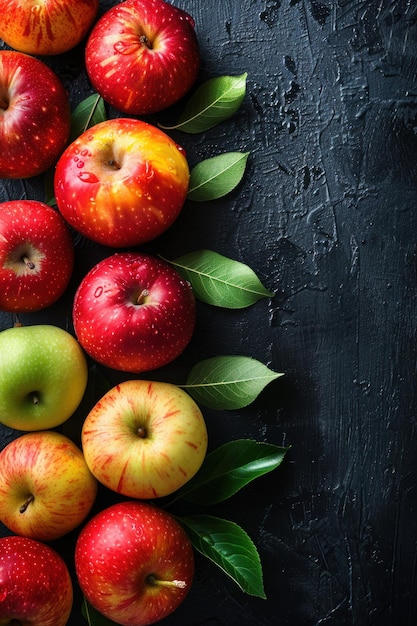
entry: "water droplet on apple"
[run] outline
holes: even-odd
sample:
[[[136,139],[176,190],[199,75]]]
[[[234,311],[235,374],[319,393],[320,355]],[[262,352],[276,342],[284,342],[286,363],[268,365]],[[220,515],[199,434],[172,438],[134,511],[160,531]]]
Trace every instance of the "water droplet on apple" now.
[[[78,174],[78,178],[83,182],[90,183],[97,183],[98,179],[96,175],[90,172],[87,172],[83,171]]]
[[[121,40],[121,41],[116,42],[113,47],[116,52],[124,55],[128,55],[134,53],[138,50],[139,46],[138,42],[126,41]]]
[[[147,161],[145,163],[145,175],[148,180],[150,180],[154,177],[155,173],[155,172],[151,164]]]
[[[179,152],[185,156],[186,156],[186,150],[181,145],[177,144],[176,145],[176,146]]]

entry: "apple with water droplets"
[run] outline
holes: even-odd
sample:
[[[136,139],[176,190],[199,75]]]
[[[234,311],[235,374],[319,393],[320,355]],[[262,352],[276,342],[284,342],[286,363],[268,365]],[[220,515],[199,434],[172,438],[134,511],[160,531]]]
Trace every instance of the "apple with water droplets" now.
[[[0,310],[19,313],[36,311],[47,307],[56,302],[65,291],[72,275],[74,260],[74,246],[68,226],[58,211],[40,201],[22,199],[0,203],[0,281],[1,285],[0,298]]]
[[[190,591],[194,574],[194,553],[189,537],[176,519],[166,511],[155,506],[141,501],[127,501],[112,505],[95,515],[80,532],[75,549],[75,561],[76,573],[82,592],[93,607],[103,615],[123,626],[144,626],[160,621],[177,609]]]
[[[116,248],[125,248],[151,241],[168,229],[178,216],[184,204],[188,190],[190,173],[185,153],[166,133],[152,125],[140,120],[125,118],[115,118],[98,123],[83,133],[68,146],[60,157],[56,167],[54,182],[55,196],[58,208],[67,222],[86,237],[105,246]]]
[[[188,393],[176,385],[159,381],[129,380],[116,385],[99,400],[86,417],[82,429],[82,448],[86,462],[95,477],[108,488],[127,497],[142,499],[158,498],[169,495],[187,483],[199,470],[204,460],[207,448],[207,429],[201,410]]]
[[[0,50],[0,178],[28,178],[44,173],[55,164],[66,145],[69,137],[71,121],[68,95],[57,74],[42,61],[32,56],[13,50]]]
[[[126,372],[138,373],[159,368],[173,361],[185,350],[192,337],[196,321],[196,303],[191,285],[168,263],[152,255],[138,252],[118,252],[99,261],[82,279],[75,294],[73,308],[73,322],[75,333],[80,344],[91,357],[106,367]]]
[[[191,88],[197,77],[200,65],[200,57],[194,19],[186,12],[162,0],[127,0],[107,10],[92,29],[86,47],[86,69],[93,87],[107,102],[120,111],[132,115],[147,115],[167,108],[181,99]]]
[[[66,626],[70,616],[73,603],[73,585],[67,565],[58,552],[50,546],[29,538],[14,535],[0,538],[0,624],[4,626]]]
[[[75,47],[88,33],[97,14],[99,2],[94,0],[9,0],[2,4],[2,10],[0,24],[0,37],[7,45],[16,50],[37,56],[61,54]]]
[[[81,450],[71,439],[56,431],[27,432],[8,443],[0,453],[0,521],[15,534],[47,542],[62,537],[79,526],[86,518],[95,502],[98,486],[96,480],[88,468]]]

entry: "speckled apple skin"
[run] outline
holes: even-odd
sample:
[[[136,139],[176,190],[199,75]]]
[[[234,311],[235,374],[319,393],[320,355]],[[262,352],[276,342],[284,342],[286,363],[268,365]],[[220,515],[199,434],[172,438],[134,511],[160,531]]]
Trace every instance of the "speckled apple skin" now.
[[[188,190],[190,174],[187,160],[183,151],[166,133],[152,125],[139,120],[124,118],[117,118],[101,122],[83,133],[67,147],[57,163],[54,180],[54,186],[57,205],[63,216],[72,227],[90,239],[106,246],[117,248],[135,246],[153,240],[164,232],[177,218],[184,204]]]
[[[18,51],[0,50],[0,93],[3,98],[6,94],[6,109],[0,108],[0,178],[29,178],[45,172],[56,162],[66,145],[69,137],[71,124],[69,98],[58,76],[43,61]]]
[[[12,624],[14,619],[18,623],[34,626],[66,626],[70,615],[73,601],[73,590],[72,583],[68,569],[62,557],[51,547],[45,544],[26,537],[8,536],[0,539],[0,624]]]
[[[93,87],[108,102],[117,109],[130,115],[145,115],[163,110],[178,101],[189,91],[196,79],[200,65],[200,55],[194,20],[188,13],[162,0],[129,0],[113,7],[104,14],[95,25],[89,37],[86,47],[86,69]]]
[[[96,361],[112,369],[136,373],[157,369],[171,362],[182,353],[192,338],[196,320],[196,306],[194,294],[189,283],[181,277],[173,267],[161,260],[148,254],[130,252],[120,252],[105,258],[92,268],[82,280],[74,297],[73,316],[74,329],[81,346]]]
[[[72,275],[74,260],[74,247],[71,235],[66,223],[58,211],[42,202],[22,199],[0,203],[0,310],[19,313],[37,311],[53,304],[65,291]],[[25,256],[32,264],[24,261]]]
[[[75,548],[75,565],[79,584],[88,601],[102,614],[123,626],[145,626],[159,621],[171,613],[183,602],[191,587],[194,574],[194,557],[192,545],[185,531],[169,513],[152,505],[138,501],[125,501],[111,506],[95,515],[81,531]],[[183,586],[170,587],[151,585],[147,579],[150,574],[159,579],[181,581]]]

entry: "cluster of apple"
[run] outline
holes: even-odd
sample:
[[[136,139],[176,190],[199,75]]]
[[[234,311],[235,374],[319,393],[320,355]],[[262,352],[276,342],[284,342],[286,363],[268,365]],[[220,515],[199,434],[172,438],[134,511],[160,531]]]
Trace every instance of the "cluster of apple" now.
[[[99,0],[50,1],[43,4],[11,2],[1,9],[0,37],[11,49],[0,50],[0,177],[20,179],[39,175],[54,167],[55,208],[36,200],[10,200],[0,204],[0,309],[11,313],[32,312],[48,307],[64,294],[72,275],[75,254],[71,228],[99,244],[120,250],[104,259],[89,271],[76,291],[73,307],[74,335],[53,325],[15,326],[0,333],[0,422],[25,433],[10,442],[0,453],[0,520],[14,534],[0,540],[0,622],[44,626],[65,626],[74,600],[71,579],[63,559],[47,543],[81,526],[74,555],[77,578],[85,597],[100,613],[125,626],[152,624],[172,612],[184,599],[194,578],[193,546],[183,528],[169,513],[146,501],[173,493],[199,471],[207,450],[207,428],[199,407],[186,392],[172,384],[128,379],[107,392],[88,413],[82,428],[82,450],[67,437],[53,429],[71,417],[83,398],[88,378],[87,355],[108,367],[136,374],[161,367],[175,359],[185,349],[194,331],[196,310],[193,289],[170,265],[150,255],[124,250],[159,237],[178,217],[188,192],[189,170],[184,150],[159,128],[133,117],[159,111],[178,101],[193,85],[199,69],[199,51],[193,20],[187,13],[161,0],[126,0],[107,11],[96,21]],[[84,53],[89,82],[101,97],[125,116],[96,124],[70,142],[71,116],[68,95],[56,74],[36,56],[60,54],[81,42],[89,34]],[[87,520],[96,498],[98,483],[128,498]]]

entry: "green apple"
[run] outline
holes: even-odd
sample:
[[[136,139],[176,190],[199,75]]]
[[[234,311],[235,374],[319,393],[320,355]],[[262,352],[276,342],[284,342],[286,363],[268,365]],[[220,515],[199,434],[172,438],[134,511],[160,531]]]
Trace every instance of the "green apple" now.
[[[86,463],[81,450],[67,436],[55,431],[28,432],[11,441],[0,453],[0,521],[9,529],[16,534],[43,541],[50,541],[61,537],[74,529],[82,523],[89,513],[95,501],[98,486]]]
[[[0,422],[7,426],[18,430],[31,431],[54,428],[68,419],[75,411],[83,398],[88,378],[88,370],[85,354],[76,339],[68,332],[56,326],[45,324],[27,326],[15,326],[0,332]]]
[[[171,494],[192,478],[201,466],[207,450],[207,431],[205,421],[199,408],[190,395],[175,385],[163,382],[140,380],[129,380],[116,385],[101,398],[88,414],[82,427],[82,446],[87,465],[98,480],[111,490],[129,497],[143,499],[157,498]]]

